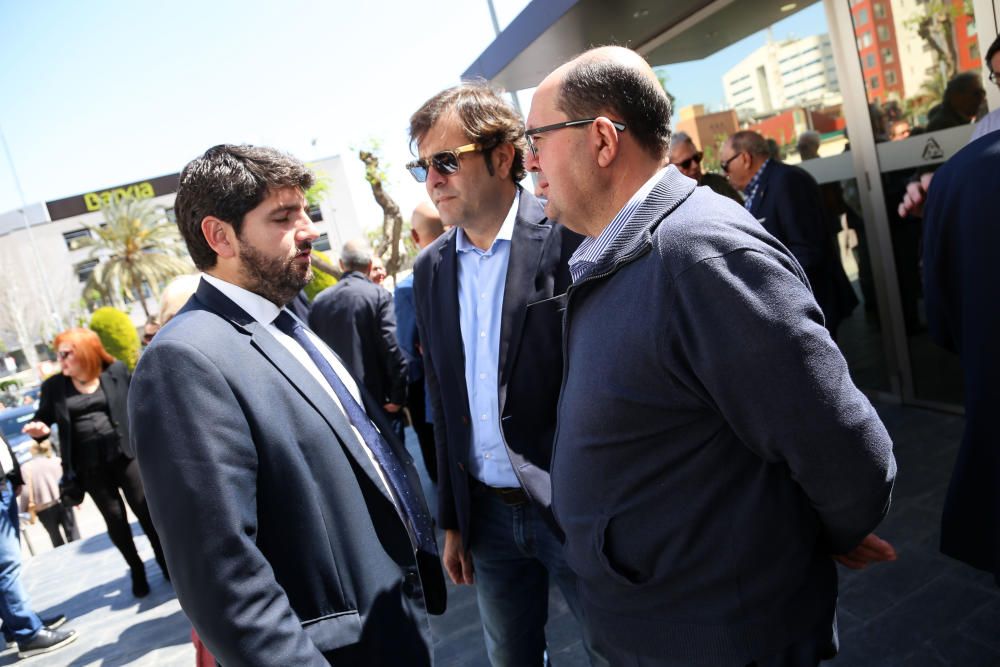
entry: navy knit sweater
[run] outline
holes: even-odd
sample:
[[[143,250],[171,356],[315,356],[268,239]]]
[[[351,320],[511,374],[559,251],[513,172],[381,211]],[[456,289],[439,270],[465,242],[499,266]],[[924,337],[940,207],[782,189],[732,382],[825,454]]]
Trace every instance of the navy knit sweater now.
[[[830,554],[848,551],[879,523],[887,510],[895,469],[890,439],[872,406],[852,383],[845,361],[828,334],[804,273],[792,255],[740,206],[670,169],[649,195],[594,272],[569,289],[564,336],[566,361],[552,469],[553,507],[566,536],[567,562],[578,575],[589,626],[601,640],[672,664],[741,665],[801,640],[835,641],[836,571]]]

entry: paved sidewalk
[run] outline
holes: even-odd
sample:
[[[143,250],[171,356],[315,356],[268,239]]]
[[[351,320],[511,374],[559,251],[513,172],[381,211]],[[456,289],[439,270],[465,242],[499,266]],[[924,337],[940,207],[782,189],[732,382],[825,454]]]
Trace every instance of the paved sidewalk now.
[[[841,569],[840,623],[842,652],[832,667],[945,667],[1000,666],[1000,592],[991,577],[942,556],[937,552],[940,512],[963,424],[961,417],[883,404],[878,408],[893,437],[900,469],[890,514],[877,532],[898,547],[899,561],[857,573]],[[133,521],[141,556],[146,560],[152,594],[139,602],[131,596],[127,567],[106,536],[101,520],[92,506],[79,517],[86,539],[52,551],[43,532],[34,541],[38,555],[25,560],[25,581],[37,611],[65,613],[82,637],[74,644],[57,653],[24,661],[25,665],[192,666],[194,659],[187,622],[168,583],[163,580],[147,541]],[[473,588],[449,586],[448,613],[431,619],[437,667],[488,667]],[[578,630],[557,588],[552,589],[548,634],[552,657],[558,667],[586,665]],[[0,667],[17,662],[15,649],[0,653]],[[416,459],[420,461],[415,442],[407,443]]]

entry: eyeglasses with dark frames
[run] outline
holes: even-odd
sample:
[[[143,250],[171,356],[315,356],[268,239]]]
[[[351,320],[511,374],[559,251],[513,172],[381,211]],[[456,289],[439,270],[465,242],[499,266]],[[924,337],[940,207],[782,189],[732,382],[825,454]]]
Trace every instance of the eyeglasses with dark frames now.
[[[477,144],[473,143],[448,150],[440,151],[427,158],[422,158],[409,162],[405,166],[417,182],[424,183],[427,179],[429,170],[432,166],[440,175],[447,176],[458,172],[460,168],[460,156],[466,153],[479,152],[483,149]]]
[[[74,352],[73,350],[61,350],[57,352],[57,356],[59,360],[64,360],[71,356],[73,356]]]
[[[689,169],[692,163],[700,164],[703,157],[703,152],[696,152],[695,154],[688,158],[680,162],[674,163],[677,166],[682,169]]]
[[[728,169],[731,162],[745,151],[741,151],[731,156],[728,160],[720,161],[720,167],[724,173],[728,173]]]
[[[536,135],[569,127],[583,126],[597,121],[600,117],[594,117],[592,118],[571,120],[553,124],[530,129],[525,132],[527,143],[533,157],[538,158],[538,149],[532,138]],[[617,131],[624,131],[626,128],[626,124],[622,122],[609,119]]]

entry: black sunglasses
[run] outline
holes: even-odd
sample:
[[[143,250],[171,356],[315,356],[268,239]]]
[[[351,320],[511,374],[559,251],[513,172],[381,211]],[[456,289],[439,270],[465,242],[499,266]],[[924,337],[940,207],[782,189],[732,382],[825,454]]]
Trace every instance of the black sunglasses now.
[[[720,162],[720,167],[724,173],[728,173],[728,168],[730,163],[737,157],[743,153],[743,151],[740,151],[732,156],[727,160]]]
[[[700,164],[703,157],[703,152],[696,152],[695,154],[688,158],[682,161],[674,164],[682,169],[689,169],[692,163]]]
[[[444,176],[452,175],[460,170],[460,156],[465,153],[478,152],[483,150],[475,143],[461,146],[455,149],[440,151],[427,158],[422,158],[409,162],[405,166],[418,183],[426,182],[429,170],[432,166],[440,174]]]
[[[569,127],[581,126],[595,122],[599,117],[585,119],[571,120],[530,129],[525,132],[527,143],[533,157],[538,158],[538,150],[532,138],[534,136],[539,134]],[[623,131],[627,128],[625,123],[608,119],[618,131]]]

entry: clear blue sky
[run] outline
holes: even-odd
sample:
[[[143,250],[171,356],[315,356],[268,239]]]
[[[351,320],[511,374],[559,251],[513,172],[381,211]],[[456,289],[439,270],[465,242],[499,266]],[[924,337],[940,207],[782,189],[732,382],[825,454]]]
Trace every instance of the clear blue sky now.
[[[247,142],[277,146],[307,160],[342,153],[378,138],[389,166],[390,189],[404,207],[414,204],[422,192],[401,166],[409,159],[406,132],[409,114],[435,92],[458,81],[460,74],[494,38],[486,0],[441,0],[427,4],[394,0],[367,3],[245,0],[175,0],[169,3],[140,3],[111,0],[89,3],[60,0],[31,2],[0,1],[0,124],[7,138],[27,202],[45,201],[176,171],[206,148],[221,142]],[[718,107],[722,102],[721,74],[765,40],[762,32],[703,61],[668,67],[669,85],[680,106],[701,102]],[[825,31],[822,6],[816,5],[776,25],[775,38]],[[6,159],[0,154],[0,213],[21,206]],[[494,0],[501,27],[512,21],[528,0]]]

